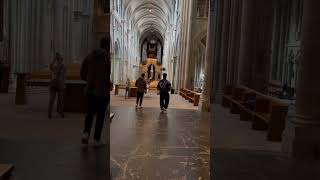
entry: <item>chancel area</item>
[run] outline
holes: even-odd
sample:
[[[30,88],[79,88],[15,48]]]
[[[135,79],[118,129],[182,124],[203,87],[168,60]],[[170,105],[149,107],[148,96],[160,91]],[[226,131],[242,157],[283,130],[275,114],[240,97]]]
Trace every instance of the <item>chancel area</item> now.
[[[289,179],[302,179],[315,180],[320,179],[320,106],[320,79],[317,75],[320,64],[318,60],[320,25],[320,1],[315,0],[21,0],[0,0],[0,179],[57,179],[174,180],[245,179],[249,180],[266,179],[278,180]],[[101,138],[97,145],[97,131],[101,127]],[[92,125],[86,120],[96,113]],[[86,132],[89,125],[93,132]]]

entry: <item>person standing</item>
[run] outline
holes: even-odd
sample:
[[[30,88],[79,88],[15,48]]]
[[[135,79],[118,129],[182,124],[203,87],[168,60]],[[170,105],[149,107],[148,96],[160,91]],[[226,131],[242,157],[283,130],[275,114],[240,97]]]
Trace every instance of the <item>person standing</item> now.
[[[129,100],[130,94],[130,89],[131,83],[129,78],[127,78],[126,85],[125,99],[128,98]]]
[[[142,106],[143,97],[147,90],[147,84],[145,78],[145,74],[143,73],[140,78],[137,79],[135,85],[137,88],[137,94],[136,107],[138,107],[138,103],[141,108]]]
[[[94,137],[94,141],[95,145],[101,145],[101,135],[103,127],[105,117],[105,113],[110,99],[110,70],[110,56],[108,51],[110,46],[110,38],[103,38],[100,42],[100,49],[95,50],[88,55],[84,60],[81,66],[80,75],[82,80],[87,81],[86,94],[88,101],[87,107],[88,107],[87,113],[85,117],[85,123],[82,138],[82,144],[88,144],[89,139],[94,116],[96,115],[96,119]]]
[[[162,112],[166,112],[169,104],[170,97],[169,93],[171,89],[171,85],[170,81],[167,80],[167,75],[165,72],[163,75],[163,79],[158,82],[157,88],[159,92],[160,96],[160,107]]]
[[[48,118],[52,118],[52,110],[56,95],[58,96],[57,105],[57,111],[63,119],[64,117],[64,104],[63,100],[64,98],[65,78],[66,69],[64,64],[63,63],[63,56],[58,53],[56,53],[54,60],[50,63],[49,68],[51,72],[51,80],[49,84],[49,92],[50,94],[48,112]]]

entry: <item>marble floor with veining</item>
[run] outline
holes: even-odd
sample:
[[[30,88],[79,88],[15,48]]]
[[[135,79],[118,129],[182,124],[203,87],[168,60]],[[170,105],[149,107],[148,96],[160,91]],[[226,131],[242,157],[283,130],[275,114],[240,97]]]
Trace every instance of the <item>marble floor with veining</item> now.
[[[213,111],[213,143],[215,148],[209,156],[209,119],[208,114],[194,110],[191,104],[179,104],[186,102],[175,95],[172,105],[166,114],[160,113],[156,96],[149,95],[146,99],[144,109],[134,109],[134,99],[126,100],[121,95],[112,97],[113,105],[110,109],[116,114],[111,126],[111,171],[114,180],[209,180],[209,167],[214,180],[236,180],[240,179],[253,180],[320,180],[320,161],[301,161],[287,158],[281,151],[281,142],[270,142],[266,140],[266,131],[255,131],[251,129],[251,123],[239,120],[239,115],[230,114],[228,110],[216,104]],[[83,124],[84,114],[77,114],[65,113],[66,117],[62,119],[55,115],[52,120],[47,118],[47,106],[48,94],[46,89],[28,92],[28,104],[24,106],[14,106],[14,94],[0,94],[0,163],[12,163],[15,167],[13,174],[8,180],[55,180],[59,179],[76,180],[107,180],[106,174],[107,156],[106,147],[97,148],[82,146],[80,140]],[[106,140],[105,133],[102,140]]]
[[[209,135],[208,116],[191,109],[179,109],[175,108],[169,109],[167,114],[161,114],[155,103],[159,99],[150,97],[146,102],[146,107],[135,110],[134,104],[125,106],[112,106],[111,110],[116,114],[111,125],[111,170],[113,179],[124,180],[128,179],[151,180],[178,180],[209,179]],[[14,106],[14,94],[0,94],[0,163],[12,163],[15,167],[13,174],[8,180],[54,180],[58,179],[79,180],[98,180],[106,179],[106,147],[95,148],[91,146],[87,147],[81,145],[80,140],[83,124],[84,114],[65,113],[65,119],[59,118],[55,113],[52,119],[47,119],[47,105],[48,95],[46,89],[37,89],[28,93],[28,104],[24,106]],[[106,141],[105,134],[102,139]],[[192,107],[189,103],[187,106]]]
[[[186,110],[169,109],[167,114],[162,113],[156,108],[125,108],[116,107],[112,108],[116,115],[111,127],[111,155],[113,178],[120,180],[124,179],[141,180],[178,180],[209,179],[209,119],[208,114],[202,114],[196,111]]]

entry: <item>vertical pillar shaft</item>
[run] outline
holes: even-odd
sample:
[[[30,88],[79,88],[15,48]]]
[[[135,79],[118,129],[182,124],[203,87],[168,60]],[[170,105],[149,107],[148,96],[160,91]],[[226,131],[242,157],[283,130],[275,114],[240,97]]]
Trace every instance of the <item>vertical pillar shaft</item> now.
[[[238,83],[240,84],[247,85],[250,81],[250,66],[252,66],[253,58],[254,58],[253,53],[254,49],[254,37],[255,31],[254,33],[255,13],[255,6],[256,0],[243,0],[242,3],[241,29],[240,51],[239,58],[239,76]]]
[[[286,128],[283,137],[283,151],[287,153],[290,156],[299,159],[320,159],[320,102],[320,79],[318,75],[320,63],[318,60],[318,51],[320,47],[320,43],[316,38],[320,33],[320,19],[319,15],[320,1],[316,0],[308,0],[304,1],[302,45],[302,53],[298,76],[298,80],[296,98],[296,107],[295,111],[289,114]]]
[[[219,49],[215,49],[221,53],[221,54],[219,58],[214,60],[218,62],[217,67],[219,67],[219,69],[215,69],[218,71],[219,75],[219,79],[216,87],[216,95],[215,93],[216,98],[216,102],[219,103],[221,102],[223,90],[222,90],[226,83],[227,70],[228,58],[229,41],[230,31],[230,19],[231,1],[229,0],[224,0],[223,3],[223,9],[222,24],[221,41],[221,45]]]

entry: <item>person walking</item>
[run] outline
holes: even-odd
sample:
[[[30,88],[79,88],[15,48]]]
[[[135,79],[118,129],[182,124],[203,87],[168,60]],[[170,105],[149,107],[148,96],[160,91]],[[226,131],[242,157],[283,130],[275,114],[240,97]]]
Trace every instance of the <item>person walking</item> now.
[[[64,104],[63,100],[64,98],[65,78],[66,69],[64,64],[63,63],[63,56],[58,53],[56,53],[54,60],[50,63],[49,68],[51,72],[51,80],[49,84],[49,92],[50,94],[48,112],[48,118],[51,119],[52,117],[52,111],[53,105],[55,101],[56,96],[58,96],[57,101],[57,111],[63,119],[64,117]]]
[[[89,139],[94,116],[96,115],[96,119],[94,137],[94,143],[98,146],[102,144],[101,138],[101,134],[103,127],[105,117],[105,113],[110,99],[110,70],[110,55],[108,51],[110,46],[110,38],[103,38],[100,42],[100,49],[95,50],[86,57],[82,63],[80,73],[81,79],[87,82],[86,92],[87,100],[87,105],[88,109],[85,118],[84,131],[83,129],[82,142],[84,144],[88,144]]]
[[[157,88],[159,92],[160,96],[160,105],[161,111],[166,113],[169,103],[170,97],[169,92],[171,89],[171,85],[170,81],[167,80],[167,75],[165,72],[163,75],[163,79],[158,82]]]
[[[142,106],[143,97],[147,90],[147,84],[145,78],[145,74],[143,73],[140,78],[137,79],[135,85],[137,88],[137,94],[136,107],[138,107],[138,103],[141,108]]]

